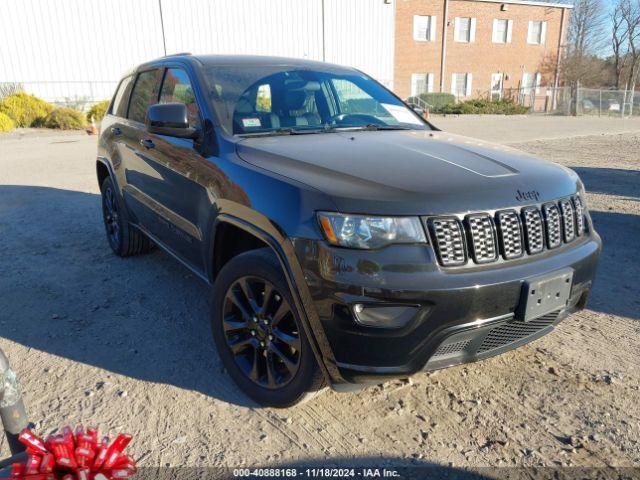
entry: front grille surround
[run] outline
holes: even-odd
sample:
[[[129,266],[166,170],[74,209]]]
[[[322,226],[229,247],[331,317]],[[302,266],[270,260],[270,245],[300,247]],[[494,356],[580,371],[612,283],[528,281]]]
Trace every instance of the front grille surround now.
[[[437,247],[438,258],[441,264],[445,266],[449,266],[464,265],[467,261],[467,249],[465,243],[465,235],[460,221],[455,217],[439,217],[429,221],[429,229],[434,239],[434,243]]]
[[[542,206],[542,210],[545,221],[546,231],[546,239],[548,249],[553,249],[559,247],[562,243],[562,236],[561,215],[557,203],[547,203]]]
[[[586,222],[585,221],[585,211],[583,203],[580,197],[576,195],[577,196],[572,197],[576,221],[576,235],[580,236],[584,235]]]
[[[496,232],[493,220],[491,216],[487,214],[475,214],[473,215],[468,215],[465,220],[471,253],[475,262],[479,264],[491,262],[496,260],[498,252]]]
[[[498,228],[502,253],[503,257],[508,260],[518,258],[524,254],[522,238],[523,240],[522,229],[518,213],[514,210],[504,210],[496,213],[496,221]]]
[[[526,248],[529,255],[534,255],[543,251],[545,246],[544,236],[545,236],[542,216],[540,210],[535,207],[526,207],[522,209],[524,233]]]
[[[430,234],[433,247],[440,265],[447,268],[472,266],[513,261],[523,257],[537,255],[573,242],[587,232],[587,212],[582,199],[577,194],[553,201],[535,205],[477,213],[422,217]]]
[[[563,199],[559,202],[562,219],[563,227],[563,234],[565,243],[569,243],[574,239],[576,235],[575,222],[575,218],[573,206],[571,199]]]

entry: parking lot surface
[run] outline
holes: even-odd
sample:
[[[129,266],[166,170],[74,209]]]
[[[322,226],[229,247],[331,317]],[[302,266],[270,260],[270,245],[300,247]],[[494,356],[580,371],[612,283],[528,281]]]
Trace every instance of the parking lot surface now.
[[[103,230],[95,172],[95,138],[84,134],[25,130],[0,137],[0,342],[22,382],[27,409],[39,433],[46,434],[67,423],[94,424],[109,432],[126,431],[136,435],[130,449],[143,466],[210,466],[277,465],[341,459],[343,464],[359,465],[382,458],[392,464],[432,464],[460,466],[517,465],[640,466],[640,281],[640,123],[567,119],[452,118],[433,120],[445,129],[505,143],[572,167],[581,175],[589,192],[587,202],[604,243],[600,270],[588,309],[565,320],[556,331],[532,344],[483,362],[416,376],[409,381],[395,381],[350,394],[328,392],[303,405],[284,410],[262,409],[238,392],[219,363],[210,336],[208,321],[208,288],[162,251],[126,259],[116,258],[109,249]],[[9,454],[3,439],[0,458]]]

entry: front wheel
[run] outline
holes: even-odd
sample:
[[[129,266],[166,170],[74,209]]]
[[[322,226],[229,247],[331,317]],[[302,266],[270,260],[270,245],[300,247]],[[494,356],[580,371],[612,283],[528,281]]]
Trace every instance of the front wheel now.
[[[261,249],[244,253],[232,259],[224,266],[214,284],[211,312],[212,331],[220,358],[232,378],[245,393],[260,404],[277,407],[286,407],[307,399],[323,387],[323,377],[295,309],[293,300],[277,259],[270,249]]]

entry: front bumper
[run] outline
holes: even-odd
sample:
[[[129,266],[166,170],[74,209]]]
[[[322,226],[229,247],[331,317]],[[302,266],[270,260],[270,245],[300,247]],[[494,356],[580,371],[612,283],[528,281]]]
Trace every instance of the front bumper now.
[[[340,373],[330,380],[334,383],[369,383],[405,377],[426,369],[435,369],[486,358],[519,346],[547,333],[568,314],[584,307],[594,278],[601,246],[600,237],[592,228],[588,235],[575,242],[537,256],[496,265],[446,271],[438,266],[433,248],[422,245],[398,245],[375,251],[352,250],[332,247],[321,241],[296,239],[294,246],[312,301],[306,308],[314,308],[331,352],[324,360],[334,363],[329,370]],[[531,321],[524,325],[517,315],[523,284],[529,279],[567,268],[573,269],[573,281],[569,300],[566,305],[549,316]],[[407,306],[412,315],[400,328],[377,328],[357,323],[352,308],[358,303],[368,306],[393,305]]]

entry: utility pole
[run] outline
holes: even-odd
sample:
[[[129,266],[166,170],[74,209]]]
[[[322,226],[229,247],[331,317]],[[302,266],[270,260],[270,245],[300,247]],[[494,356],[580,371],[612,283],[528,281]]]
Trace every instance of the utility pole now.
[[[325,30],[325,0],[321,0],[321,7],[322,39],[322,61],[325,62],[326,60],[326,51]]]
[[[447,30],[448,16],[448,10],[449,0],[444,0],[444,7],[442,29],[442,37],[441,60],[440,83],[440,93],[444,92],[445,79],[446,57]]]
[[[162,0],[158,0],[159,11],[160,17],[161,32],[162,34],[163,46],[164,56],[168,55],[167,54],[164,24],[163,19],[162,4]]]

